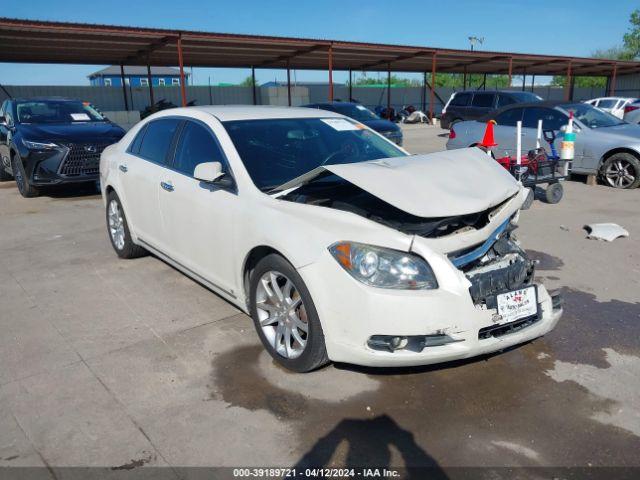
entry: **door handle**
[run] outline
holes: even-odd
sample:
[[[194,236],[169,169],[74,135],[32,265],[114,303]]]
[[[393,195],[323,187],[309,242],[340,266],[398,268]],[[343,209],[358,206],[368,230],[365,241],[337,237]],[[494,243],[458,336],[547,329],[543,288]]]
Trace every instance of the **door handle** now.
[[[119,165],[119,170],[124,173],[126,173],[128,171],[128,167],[126,165],[122,164]]]
[[[163,189],[170,192],[174,191],[174,187],[171,182],[167,182],[161,181],[160,184]]]

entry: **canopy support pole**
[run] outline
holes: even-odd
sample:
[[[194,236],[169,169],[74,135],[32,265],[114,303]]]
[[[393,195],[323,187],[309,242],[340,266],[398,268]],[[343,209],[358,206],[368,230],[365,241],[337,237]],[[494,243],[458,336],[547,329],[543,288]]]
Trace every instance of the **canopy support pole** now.
[[[251,68],[252,89],[253,105],[257,105],[256,85],[255,72],[255,68],[253,65]]]
[[[180,82],[181,94],[182,106],[186,107],[187,103],[186,98],[186,90],[185,83],[184,66],[183,59],[182,42],[181,35],[179,35],[177,43],[178,55],[180,75]]]
[[[333,80],[333,56],[332,45],[330,45],[328,51],[329,85],[329,102],[333,102],[334,97]]]
[[[288,106],[290,107],[292,106],[291,97],[291,91],[290,70],[290,66],[288,58],[286,63],[287,79],[287,88]]]
[[[432,58],[431,81],[431,86],[429,108],[429,121],[433,124],[434,112],[434,100],[436,84],[436,67],[437,61],[436,52],[434,52]]]
[[[120,73],[123,92],[124,103],[125,109],[127,112],[129,110],[128,99],[126,87],[126,83],[125,79],[124,68],[123,64],[120,64]]]
[[[150,109],[153,113],[155,111],[155,107],[154,96],[152,79],[150,63],[148,60],[147,65],[147,78],[149,91],[150,105]]]

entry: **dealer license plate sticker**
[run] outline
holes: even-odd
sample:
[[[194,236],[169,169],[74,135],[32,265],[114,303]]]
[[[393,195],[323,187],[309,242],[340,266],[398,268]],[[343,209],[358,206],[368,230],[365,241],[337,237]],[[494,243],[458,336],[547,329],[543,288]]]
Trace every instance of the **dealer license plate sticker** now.
[[[505,323],[532,316],[537,313],[537,300],[535,286],[525,288],[497,295],[497,301],[498,313],[502,318],[501,322]]]

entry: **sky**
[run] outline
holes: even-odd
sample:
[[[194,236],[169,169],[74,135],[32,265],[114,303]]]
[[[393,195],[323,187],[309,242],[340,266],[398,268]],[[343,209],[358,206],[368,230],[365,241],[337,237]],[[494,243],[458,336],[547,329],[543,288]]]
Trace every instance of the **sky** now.
[[[302,37],[465,49],[469,48],[469,36],[485,37],[484,43],[479,50],[582,56],[588,56],[595,50],[621,44],[631,11],[640,6],[637,0],[618,0],[606,2],[599,0],[503,0],[463,0],[443,1],[421,0],[301,0],[295,1],[273,0],[202,1],[184,0],[110,0],[101,2],[84,0],[21,0],[4,9],[1,15],[16,18],[209,31],[216,32]],[[0,63],[0,85],[88,85],[87,75],[103,67],[99,65],[67,65],[61,66]],[[195,84],[239,83],[250,73],[248,69],[206,69],[194,68]],[[256,74],[259,83],[286,79],[286,72],[279,70],[258,70]],[[327,81],[327,73],[298,71],[291,75],[299,81]],[[347,73],[339,72],[333,77],[335,82],[345,82]]]

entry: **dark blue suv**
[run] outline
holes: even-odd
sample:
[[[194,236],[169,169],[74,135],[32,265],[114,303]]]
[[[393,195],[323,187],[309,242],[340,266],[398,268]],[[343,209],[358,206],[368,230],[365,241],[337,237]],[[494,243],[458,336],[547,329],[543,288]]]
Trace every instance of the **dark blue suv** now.
[[[38,196],[40,187],[70,183],[95,182],[99,179],[99,163],[101,153],[107,146],[117,142],[124,136],[125,132],[122,128],[112,123],[89,104],[78,100],[59,98],[33,98],[29,99],[10,99],[5,101],[0,108],[0,180],[15,179],[19,192],[26,197]]]

